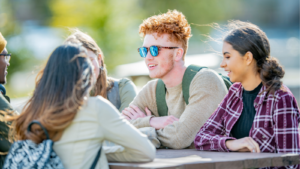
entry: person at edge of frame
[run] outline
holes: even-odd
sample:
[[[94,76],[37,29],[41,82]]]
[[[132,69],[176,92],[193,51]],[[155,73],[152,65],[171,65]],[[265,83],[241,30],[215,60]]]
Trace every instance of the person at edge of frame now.
[[[7,50],[6,47],[7,42],[0,32],[0,89],[1,92],[0,97],[0,110],[4,111],[7,110],[13,110],[13,109],[10,104],[10,100],[8,96],[6,96],[6,92],[4,86],[3,86],[6,82],[7,68],[10,64],[9,63],[10,59],[10,55]],[[10,123],[8,123],[0,121],[0,169],[1,169],[4,163],[6,157],[11,145],[11,143],[8,136]],[[2,118],[3,114],[0,114],[1,118]]]
[[[258,153],[262,152],[275,153],[293,153],[300,154],[299,135],[299,109],[295,98],[287,86],[284,85],[281,81],[285,73],[283,68],[276,59],[270,56],[270,46],[269,41],[265,33],[257,26],[249,22],[235,21],[230,21],[227,27],[232,28],[224,38],[222,51],[223,55],[223,60],[220,66],[228,72],[231,81],[235,82],[230,88],[228,93],[212,116],[210,117],[195,137],[194,143],[197,150],[208,150],[226,152],[234,152],[232,151]],[[271,166],[266,168],[299,168],[299,164],[292,166],[287,166],[283,167]]]

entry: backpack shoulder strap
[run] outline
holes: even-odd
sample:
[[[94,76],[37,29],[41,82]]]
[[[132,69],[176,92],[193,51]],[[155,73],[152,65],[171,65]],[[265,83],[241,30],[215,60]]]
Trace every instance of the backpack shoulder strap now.
[[[185,101],[188,106],[189,103],[189,90],[191,82],[196,74],[203,68],[207,68],[208,67],[203,67],[195,65],[191,65],[189,66],[188,66],[184,74],[182,82],[182,86],[183,96]]]
[[[165,85],[161,79],[158,79],[158,81],[156,87],[156,100],[157,108],[159,116],[167,116],[168,114],[168,109],[166,101],[166,89]]]
[[[97,154],[93,162],[91,167],[89,168],[91,169],[95,169],[96,166],[101,155],[101,152],[102,146],[101,146],[97,153]]]
[[[47,139],[50,139],[47,129],[37,120],[33,120],[32,123],[31,121],[27,128],[27,131],[30,132],[31,132],[31,127],[33,124],[37,124],[41,127],[44,132],[44,134],[45,134]]]

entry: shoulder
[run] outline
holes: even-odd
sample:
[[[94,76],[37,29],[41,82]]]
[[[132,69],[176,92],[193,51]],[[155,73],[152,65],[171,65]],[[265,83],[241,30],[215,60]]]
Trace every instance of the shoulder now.
[[[300,117],[299,110],[297,102],[295,98],[288,88],[287,87],[283,85],[281,89],[277,90],[274,94],[275,95],[269,95],[267,99],[270,101],[274,100],[274,109],[273,114],[275,117],[274,119],[279,121],[282,119],[291,119],[293,120],[287,123],[294,124],[295,121],[298,128],[298,124]]]
[[[204,68],[202,69],[196,74],[191,83],[192,84],[196,82],[207,83],[213,83],[211,82],[218,83],[223,83],[223,81],[221,77],[214,70],[208,68]]]
[[[226,85],[224,84],[223,80],[219,74],[213,70],[212,69],[204,68],[197,73],[191,82],[190,88],[192,89],[195,88],[199,88],[197,89],[198,91],[200,87],[201,88],[206,90],[205,88],[209,89],[218,88],[223,89],[221,90],[227,91]]]
[[[84,112],[83,116],[87,116],[86,112],[87,113],[89,113],[93,114],[93,117],[96,117],[98,122],[103,124],[107,122],[107,120],[110,120],[114,118],[119,118],[119,111],[106,99],[101,96],[97,96],[93,97],[89,97],[87,101],[87,105],[85,113]]]
[[[126,78],[123,78],[118,80],[119,87],[120,87],[128,85],[134,85],[132,81]]]
[[[274,93],[274,95],[269,95],[269,99],[271,96],[273,99],[275,95],[275,97],[275,101],[279,107],[292,107],[297,106],[297,104],[296,100],[294,96],[288,87],[284,85],[282,85],[282,87]]]
[[[158,81],[159,80],[155,79],[150,81],[145,85],[144,85],[138,93],[133,102],[136,104],[142,103],[149,106],[150,105],[155,102],[156,104],[156,86]]]
[[[115,107],[106,99],[101,96],[97,95],[99,96],[91,97],[90,96],[87,100],[87,105],[88,107],[98,109],[105,110],[110,109]]]
[[[6,110],[7,109],[12,110],[13,109],[10,104],[2,94],[0,92],[0,110]]]
[[[146,85],[143,86],[140,92],[149,92],[153,93],[154,92],[155,94],[156,88],[156,84],[157,86],[158,79],[156,79],[148,81]]]
[[[120,91],[124,90],[125,91],[134,91],[136,94],[136,87],[134,83],[130,80],[126,78],[123,78],[118,81],[119,89]]]

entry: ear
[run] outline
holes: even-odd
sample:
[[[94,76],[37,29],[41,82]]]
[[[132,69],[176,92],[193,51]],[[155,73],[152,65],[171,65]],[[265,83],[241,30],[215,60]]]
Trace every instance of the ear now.
[[[249,66],[253,61],[254,60],[253,55],[249,50],[245,55],[244,57],[245,59],[246,65],[248,65]]]
[[[182,59],[184,51],[183,48],[179,48],[176,50],[175,61],[178,61]]]

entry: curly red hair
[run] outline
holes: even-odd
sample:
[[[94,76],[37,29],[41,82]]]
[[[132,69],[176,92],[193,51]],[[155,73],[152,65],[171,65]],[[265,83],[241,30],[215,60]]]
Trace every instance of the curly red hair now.
[[[172,41],[179,42],[181,43],[184,50],[183,58],[183,60],[186,53],[188,46],[188,41],[191,36],[192,36],[191,32],[191,28],[186,19],[184,15],[176,10],[169,10],[168,12],[160,15],[155,15],[144,20],[142,24],[140,25],[139,30],[140,35],[144,38],[146,34],[158,33],[157,34],[157,36],[161,36],[161,35],[166,33],[171,35],[170,40]]]

